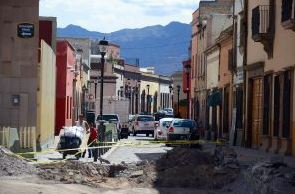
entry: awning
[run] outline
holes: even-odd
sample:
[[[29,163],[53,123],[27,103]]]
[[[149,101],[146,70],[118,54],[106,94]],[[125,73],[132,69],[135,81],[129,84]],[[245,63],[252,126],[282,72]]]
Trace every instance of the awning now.
[[[214,91],[209,95],[207,100],[207,104],[209,107],[212,106],[217,106],[221,104],[222,99],[222,95],[220,91],[219,90],[215,90],[217,91]]]

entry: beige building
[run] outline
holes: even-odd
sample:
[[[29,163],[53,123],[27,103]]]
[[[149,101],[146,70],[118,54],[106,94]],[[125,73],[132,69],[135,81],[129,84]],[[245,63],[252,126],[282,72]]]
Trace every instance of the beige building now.
[[[226,29],[231,19],[227,14],[231,14],[232,0],[216,0],[214,1],[200,1],[198,9],[193,13],[192,30],[192,57],[191,55],[192,63],[192,81],[195,83],[192,83],[193,90],[194,90],[192,98],[193,115],[192,116],[199,124],[199,125],[203,130],[208,128],[208,119],[207,98],[207,86],[206,82],[207,80],[206,51],[211,45],[215,43],[215,39],[219,36],[220,32]]]
[[[295,11],[294,1],[272,0],[265,0],[255,1],[247,0],[245,4],[247,16],[247,37],[246,46],[247,50],[246,55],[246,106],[245,119],[246,123],[245,130],[245,142],[248,147],[257,148],[276,153],[295,155],[295,116],[294,112],[295,108],[294,72],[295,58],[294,52],[295,48],[294,15]]]
[[[11,142],[15,149],[30,148],[36,149],[36,145],[40,148],[45,148],[53,141],[54,127],[55,80],[55,55],[53,50],[42,40],[39,48],[38,44],[39,34],[39,0],[17,1],[19,0],[8,0],[6,1],[0,1],[0,13],[6,13],[0,15],[0,22],[2,26],[0,29],[0,128],[5,127],[11,132],[16,132],[14,137],[7,137],[5,130],[1,131],[1,138]],[[40,53],[38,62],[38,48]]]

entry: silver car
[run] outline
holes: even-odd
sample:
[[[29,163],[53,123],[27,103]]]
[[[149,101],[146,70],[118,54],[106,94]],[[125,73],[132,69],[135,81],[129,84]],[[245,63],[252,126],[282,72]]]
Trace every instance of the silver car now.
[[[199,139],[199,133],[198,131],[196,122],[194,120],[182,119],[174,119],[170,125],[168,129],[168,131],[167,135],[168,141],[173,140],[195,140]]]
[[[155,120],[153,116],[147,115],[136,115],[132,121],[131,126],[130,126],[134,136],[136,136],[138,134],[146,134],[146,136],[149,136],[150,134],[154,135],[155,124]]]

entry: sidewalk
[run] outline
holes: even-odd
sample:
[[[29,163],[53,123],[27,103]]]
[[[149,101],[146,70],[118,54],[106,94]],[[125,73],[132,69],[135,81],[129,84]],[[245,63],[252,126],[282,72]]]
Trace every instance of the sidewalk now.
[[[229,146],[232,147],[234,149],[237,154],[237,158],[239,162],[242,166],[247,166],[252,165],[257,162],[260,161],[267,161],[273,159],[279,159],[283,161],[290,167],[295,168],[295,157],[289,156],[284,156],[277,154],[272,153],[263,151],[261,150],[246,148],[238,146]],[[207,152],[211,152],[213,154],[216,145],[212,144],[204,144],[203,146],[203,150]]]
[[[264,152],[266,151],[252,149],[234,146],[233,147],[237,154],[239,162],[242,164],[249,165],[259,161],[266,160],[270,160],[273,158],[279,158],[283,160],[289,167],[295,168],[295,157],[289,156],[283,156],[278,154],[274,154],[269,152]]]

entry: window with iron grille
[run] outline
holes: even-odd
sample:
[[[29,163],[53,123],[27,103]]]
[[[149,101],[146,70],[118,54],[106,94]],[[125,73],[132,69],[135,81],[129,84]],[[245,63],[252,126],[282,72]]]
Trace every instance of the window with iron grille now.
[[[291,73],[290,71],[286,71],[284,74],[284,82],[283,104],[283,137],[285,138],[289,138],[290,136],[290,118],[291,94]]]
[[[274,122],[273,136],[279,137],[279,127],[280,109],[280,93],[281,95],[280,86],[280,76],[276,76],[274,80]]]
[[[268,5],[262,5],[258,6],[252,10],[252,37],[258,35],[262,34],[266,34],[270,32],[270,6]]]
[[[270,93],[271,95],[270,91],[271,87],[270,88],[271,82],[271,76],[269,75],[264,77],[264,90],[263,107],[263,135],[269,135],[269,130],[270,112],[270,106],[271,108],[270,101],[270,97],[271,99]]]
[[[293,1],[295,0],[282,0],[282,14],[281,21],[284,22],[289,20],[292,19],[292,15],[295,13],[292,13],[295,11],[292,9],[293,5]],[[293,10],[293,12],[292,11]]]

